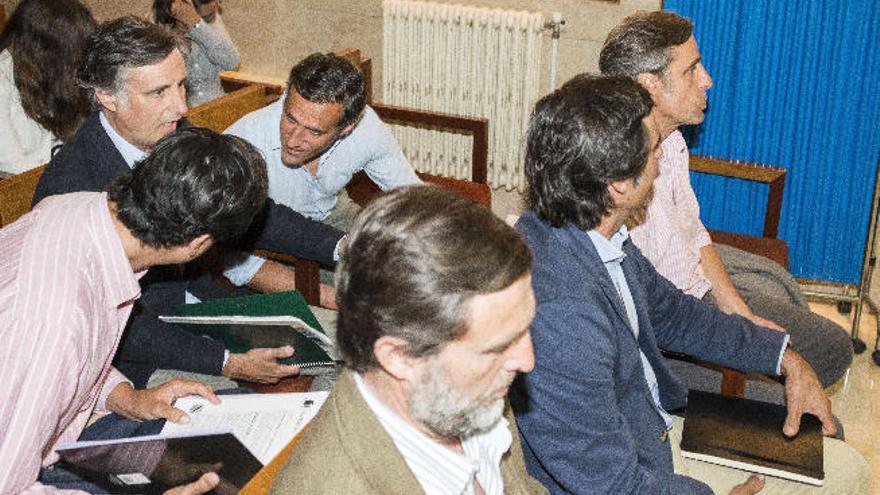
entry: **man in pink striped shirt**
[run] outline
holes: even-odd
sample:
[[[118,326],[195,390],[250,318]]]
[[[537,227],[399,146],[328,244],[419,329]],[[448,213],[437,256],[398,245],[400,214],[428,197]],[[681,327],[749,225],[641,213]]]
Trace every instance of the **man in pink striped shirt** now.
[[[689,180],[689,153],[678,126],[702,123],[707,105],[707,91],[714,84],[701,59],[691,21],[671,12],[638,12],[628,17],[610,32],[601,52],[599,64],[603,73],[633,78],[651,94],[654,107],[651,115],[663,138],[661,158],[658,163],[660,175],[654,183],[654,195],[643,222],[630,230],[631,239],[659,272],[684,292],[716,306],[726,313],[739,315],[759,325],[790,334],[792,346],[814,369],[824,387],[829,387],[841,378],[852,361],[852,347],[845,331],[834,323],[810,311],[809,307],[770,293],[767,287],[756,288],[739,285],[731,278],[699,217],[700,208]],[[677,361],[671,366],[689,388],[717,391],[721,373]],[[783,387],[771,382],[750,381],[745,391],[748,397],[777,402],[783,401]],[[757,268],[766,263],[757,256],[727,248],[725,249]],[[783,270],[778,269],[781,275],[791,279]]]
[[[266,166],[256,149],[242,140],[202,129],[185,129],[163,139],[137,168],[113,182],[107,193],[81,192],[47,198],[30,213],[0,231],[0,397],[0,493],[53,493],[57,488],[37,482],[41,467],[51,466],[56,460],[55,445],[76,440],[91,415],[112,412],[137,420],[164,418],[177,422],[188,421],[186,414],[170,405],[177,397],[196,394],[218,401],[208,387],[181,379],[150,390],[137,390],[110,364],[135,300],[139,297],[138,280],[150,266],[187,262],[199,256],[215,243],[237,236],[247,228],[265,200],[267,188]],[[188,493],[207,491],[219,479],[210,474],[197,485],[185,487]]]

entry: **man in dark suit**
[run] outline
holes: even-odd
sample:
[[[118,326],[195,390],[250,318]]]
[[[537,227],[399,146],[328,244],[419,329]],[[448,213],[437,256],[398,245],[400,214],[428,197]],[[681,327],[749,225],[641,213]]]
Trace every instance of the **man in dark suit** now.
[[[827,436],[836,432],[830,405],[811,367],[794,351],[787,347],[788,336],[718,310],[680,291],[658,273],[628,239],[625,223],[650,200],[660,154],[660,136],[649,116],[653,105],[649,93],[631,79],[580,75],[537,103],[529,128],[525,169],[529,185],[526,211],[516,224],[534,255],[533,280],[538,309],[532,328],[536,360],[536,370],[515,382],[511,395],[529,472],[554,493],[651,493],[662,494],[757,493],[766,481],[735,470],[682,459],[678,448],[682,422],[668,413],[686,404],[686,391],[665,364],[658,347],[745,371],[784,376],[789,414],[782,431],[787,435],[797,434],[803,412],[817,415]],[[826,487],[841,493],[860,493],[867,479],[864,460],[841,441],[826,438]],[[792,489],[791,483],[767,478],[766,491]]]
[[[488,211],[467,199],[433,187],[413,186],[399,189],[371,203],[356,220],[336,275],[339,308],[337,342],[345,364],[334,390],[291,455],[272,488],[273,493],[356,494],[384,494],[446,493],[500,495],[547,493],[526,471],[514,421],[505,400],[509,385],[518,372],[529,372],[534,365],[529,326],[535,311],[530,273],[530,252],[515,231]]]
[[[76,134],[49,163],[39,182],[34,199],[34,205],[46,196],[77,191],[101,191],[117,176],[133,168],[160,138],[187,124],[181,117],[187,110],[184,85],[186,70],[178,38],[166,28],[132,17],[124,17],[103,25],[90,39],[79,74],[80,84],[86,88],[96,111]],[[116,366],[138,386],[144,386],[152,372],[159,367],[261,382],[272,382],[298,371],[295,367],[277,364],[277,358],[290,356],[291,348],[259,349],[241,354],[230,354],[218,343],[179,331],[159,321],[157,315],[170,313],[176,305],[184,303],[186,292],[202,299],[226,295],[203,270],[191,264],[150,273],[142,282],[143,294],[135,308],[116,360]],[[246,241],[259,247],[316,260],[327,266],[334,266],[335,251],[343,233],[334,228],[309,220],[288,208],[268,200],[262,217],[245,237]]]

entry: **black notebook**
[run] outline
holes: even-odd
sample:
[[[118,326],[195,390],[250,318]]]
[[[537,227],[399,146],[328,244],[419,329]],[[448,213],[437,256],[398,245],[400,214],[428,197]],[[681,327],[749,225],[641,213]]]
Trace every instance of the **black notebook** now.
[[[786,416],[786,407],[779,405],[691,390],[688,396],[688,402],[681,444],[681,450],[684,457],[708,462],[819,486],[823,485],[824,475],[823,440],[820,421],[812,415],[803,415],[798,436],[789,439],[781,432]]]
[[[57,448],[63,465],[83,478],[108,490],[108,493],[135,493],[158,494],[173,487],[193,482],[206,472],[217,472],[221,481],[212,493],[224,495],[234,495],[264,466],[231,432],[214,433],[172,437],[159,435],[110,441],[80,442]]]
[[[285,364],[294,364],[304,368],[323,366],[331,366],[335,364],[332,341],[323,333],[311,327],[295,317],[257,317],[235,316],[231,317],[163,316],[163,320],[191,333],[207,337],[222,342],[225,348],[233,353],[243,353],[255,348],[270,348],[291,345],[294,349],[294,356],[278,361]]]

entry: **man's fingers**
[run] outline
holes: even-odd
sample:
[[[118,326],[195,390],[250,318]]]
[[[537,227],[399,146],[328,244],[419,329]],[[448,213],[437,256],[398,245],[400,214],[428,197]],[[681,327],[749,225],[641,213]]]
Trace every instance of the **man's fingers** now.
[[[185,424],[189,423],[190,419],[186,413],[180,409],[160,401],[157,401],[152,408],[153,419],[162,418],[180,424]]]
[[[282,359],[290,357],[294,354],[294,348],[288,345],[276,348],[265,349],[266,354],[271,358],[276,359]]]
[[[836,435],[837,431],[837,426],[832,414],[830,412],[830,408],[821,411],[817,416],[822,424],[822,434],[825,436],[832,436]]]
[[[182,397],[193,395],[197,395],[207,399],[214,404],[219,404],[220,400],[214,393],[210,386],[197,382],[178,378],[168,382],[168,386],[171,387],[172,400]]]
[[[216,473],[210,472],[204,474],[196,481],[192,483],[174,488],[165,492],[165,495],[200,495],[209,492],[219,485],[220,479]]]
[[[787,416],[783,428],[783,432],[786,436],[791,437],[795,436],[798,433],[800,426],[802,412],[800,406],[789,403],[787,412]]]

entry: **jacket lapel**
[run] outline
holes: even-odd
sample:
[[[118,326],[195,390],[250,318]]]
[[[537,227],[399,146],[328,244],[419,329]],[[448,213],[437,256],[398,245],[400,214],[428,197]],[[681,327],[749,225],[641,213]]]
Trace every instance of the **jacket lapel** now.
[[[385,431],[359,392],[349,369],[343,367],[336,384],[335,397],[332,405],[335,409],[335,420],[341,437],[340,441],[345,447],[344,452],[351,457],[351,463],[361,471],[361,476],[377,493],[407,495],[423,492],[421,486],[411,471],[390,437]]]
[[[584,277],[590,277],[600,288],[623,323],[630,330],[630,334],[635,340],[635,335],[629,322],[623,301],[608,273],[596,249],[587,233],[572,225],[568,225],[562,229],[554,229],[559,239],[579,262],[583,268]]]

